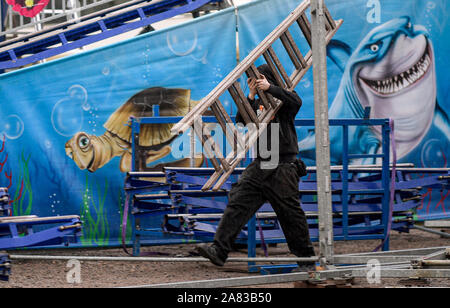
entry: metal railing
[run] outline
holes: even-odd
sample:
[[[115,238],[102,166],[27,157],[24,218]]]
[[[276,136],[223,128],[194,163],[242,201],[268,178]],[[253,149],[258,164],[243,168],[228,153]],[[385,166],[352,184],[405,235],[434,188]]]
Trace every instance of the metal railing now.
[[[129,2],[141,2],[143,1],[129,0],[50,0],[47,6],[38,14],[32,18],[24,17],[12,9],[12,6],[8,5],[6,17],[4,24],[0,23],[0,37],[5,35],[7,39],[12,36],[43,30],[46,25],[53,25],[60,22],[66,21],[70,21],[78,19],[82,16],[91,12],[96,11],[102,8],[124,3]],[[1,6],[7,5],[4,1],[0,1],[0,11],[2,10]]]

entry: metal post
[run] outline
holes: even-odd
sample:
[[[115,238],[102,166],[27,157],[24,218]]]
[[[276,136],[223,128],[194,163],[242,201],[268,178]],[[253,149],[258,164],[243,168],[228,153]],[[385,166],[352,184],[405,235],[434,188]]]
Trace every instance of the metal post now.
[[[389,166],[390,162],[390,139],[389,137],[391,129],[389,125],[388,126],[389,121],[384,125],[382,127],[382,148],[383,153],[382,164],[382,185],[384,192],[382,199],[382,223],[384,227],[384,240],[382,244],[382,250],[385,251],[389,250],[389,232],[390,219],[392,219],[390,213],[391,210],[390,197],[391,190],[390,185],[390,170]],[[394,170],[391,171],[394,172]]]
[[[348,239],[349,231],[348,218],[349,220],[348,205],[349,207],[348,200],[348,184],[349,162],[348,154],[349,146],[349,126],[344,124],[343,129],[343,148],[342,171],[341,175],[342,181],[342,194],[341,198],[342,208],[342,222],[344,239],[346,240]]]
[[[195,165],[196,151],[195,147],[196,145],[195,140],[195,136],[194,129],[192,126],[189,133],[190,141],[190,166],[191,168],[196,167]]]
[[[327,83],[326,53],[324,5],[324,0],[311,0],[312,49],[313,61],[314,95],[314,103],[316,142],[317,187],[319,220],[319,242],[321,262],[323,265],[333,263],[332,259],[333,255],[333,225],[332,218],[330,157],[329,138],[328,106]]]
[[[248,232],[247,234],[248,258],[256,257],[256,215],[254,215],[249,221],[247,225]],[[253,262],[248,262],[248,266],[251,272],[256,263]]]

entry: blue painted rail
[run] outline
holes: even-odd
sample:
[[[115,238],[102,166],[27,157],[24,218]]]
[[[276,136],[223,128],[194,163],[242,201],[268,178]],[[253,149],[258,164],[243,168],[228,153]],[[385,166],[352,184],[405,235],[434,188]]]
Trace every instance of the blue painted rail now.
[[[20,67],[79,48],[118,35],[185,13],[194,11],[209,3],[221,2],[223,0],[164,0],[160,1],[144,0],[137,0],[82,17],[78,20],[69,22],[13,40],[9,40],[0,44],[0,70]]]
[[[34,215],[22,216],[11,216],[9,205],[10,201],[6,188],[0,188],[0,250],[6,250],[18,248],[42,246],[60,245],[62,244],[67,245],[71,243],[77,242],[81,229],[81,221],[79,216],[74,215],[50,217],[38,217]],[[39,227],[39,230],[35,230],[35,227]]]

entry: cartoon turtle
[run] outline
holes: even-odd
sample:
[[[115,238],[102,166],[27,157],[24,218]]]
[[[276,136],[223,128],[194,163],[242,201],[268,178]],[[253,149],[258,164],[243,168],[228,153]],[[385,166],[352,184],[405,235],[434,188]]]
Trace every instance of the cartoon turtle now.
[[[153,116],[153,105],[159,105],[159,112],[161,116],[184,116],[199,102],[190,100],[190,90],[184,89],[171,89],[160,87],[152,87],[144,90],[134,95],[111,115],[104,125],[106,132],[100,136],[90,135],[84,132],[77,132],[65,145],[66,153],[76,164],[82,170],[86,169],[93,172],[107,164],[114,157],[121,156],[120,167],[121,172],[131,171],[131,128],[128,124],[130,116],[139,117],[146,117]],[[170,154],[171,150],[170,143],[178,136],[172,136],[170,131],[173,124],[147,124],[141,125],[139,145],[145,149],[145,161],[147,165]],[[152,170],[162,170],[162,166],[190,166],[190,158],[185,158],[168,163],[156,165]],[[195,158],[195,167],[202,166],[204,156]]]

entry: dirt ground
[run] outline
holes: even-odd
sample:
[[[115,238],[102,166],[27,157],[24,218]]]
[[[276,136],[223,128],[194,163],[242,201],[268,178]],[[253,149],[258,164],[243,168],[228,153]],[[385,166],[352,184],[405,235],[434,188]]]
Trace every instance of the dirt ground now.
[[[246,263],[229,263],[222,267],[217,267],[207,262],[195,262],[191,263],[181,262],[129,262],[81,261],[81,283],[67,283],[67,275],[72,267],[67,261],[14,260],[12,264],[12,271],[9,282],[0,282],[0,288],[105,288],[146,285],[162,283],[250,276],[254,276],[254,273],[248,273]],[[400,234],[394,231],[391,235],[391,250],[443,246],[450,246],[450,240],[436,235],[413,229],[410,234]],[[56,255],[111,256],[127,256],[120,247],[109,249],[83,249],[10,251],[9,254]],[[334,248],[335,254],[366,252],[372,251],[380,242],[379,240],[336,242]],[[190,256],[190,252],[194,251],[195,245],[191,244],[178,245],[142,247],[142,251],[147,252],[151,251],[156,252],[166,253],[170,256]],[[382,279],[382,284],[370,285],[363,279],[356,279],[352,287],[405,287],[396,279]],[[269,256],[274,257],[278,256],[283,257],[291,256],[285,244],[279,244],[274,247],[269,247]],[[430,279],[427,286],[436,287],[450,287],[450,280],[444,279]],[[274,285],[261,285],[257,287],[270,288],[294,288],[294,282]],[[232,253],[229,257],[247,257],[247,250],[240,250]],[[258,256],[264,257],[262,248],[257,248]]]

